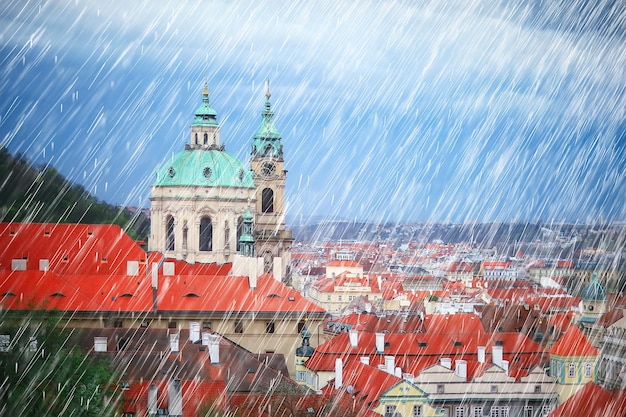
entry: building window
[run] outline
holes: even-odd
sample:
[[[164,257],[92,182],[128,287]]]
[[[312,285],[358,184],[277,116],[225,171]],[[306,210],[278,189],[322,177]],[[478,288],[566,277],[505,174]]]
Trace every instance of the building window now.
[[[463,406],[456,406],[455,409],[454,416],[457,417],[465,417],[465,407]]]
[[[107,337],[94,337],[94,352],[107,352]]]
[[[498,386],[496,385],[491,385],[491,391],[489,392],[494,393],[498,393]]]
[[[438,384],[436,390],[437,394],[443,394],[445,392],[444,385],[442,384]]]
[[[265,331],[265,332],[269,334],[273,334],[275,331],[275,323],[273,322],[266,322]]]
[[[204,133],[203,140],[204,145],[207,145],[208,143],[208,133]]]
[[[395,417],[396,413],[396,406],[394,405],[386,405],[385,408],[385,417]]]
[[[541,393],[541,385],[535,385],[534,388],[534,393]]]
[[[297,334],[300,334],[303,330],[305,327],[305,322],[298,322],[297,325]]]
[[[590,363],[586,363],[584,367],[584,374],[585,378],[591,378],[592,376],[592,366]]]
[[[207,321],[203,321],[202,324],[202,328],[205,329],[209,330],[212,329],[212,325],[211,322]]]
[[[296,374],[296,381],[306,381],[306,374],[308,374],[304,371],[297,371]]]
[[[174,219],[171,215],[167,217],[166,226],[166,250],[171,251],[175,250],[175,240],[174,223]]]
[[[492,406],[490,416],[493,417],[509,417],[509,407],[507,406]]]
[[[208,252],[212,251],[212,237],[213,233],[212,223],[210,217],[201,217],[199,231],[199,251],[203,251]]]
[[[176,329],[177,327],[177,322],[173,321],[169,321],[168,324],[168,328],[171,329]]]
[[[481,406],[474,406],[472,409],[472,417],[482,417],[483,415],[483,407]]]
[[[576,367],[574,363],[569,363],[568,366],[568,377],[570,378],[574,378],[576,375]]]
[[[262,190],[262,213],[273,213],[274,211],[274,191],[270,188],[266,188]]]
[[[423,415],[423,410],[422,405],[415,405],[413,406],[412,417],[422,417]]]
[[[234,325],[234,332],[240,334],[242,334],[244,331],[243,322],[241,321],[236,321]]]
[[[533,417],[533,411],[534,411],[532,406],[525,406],[524,409],[523,413],[523,417]]]
[[[115,320],[113,326],[113,327],[118,328],[123,328],[123,321],[121,320]]]

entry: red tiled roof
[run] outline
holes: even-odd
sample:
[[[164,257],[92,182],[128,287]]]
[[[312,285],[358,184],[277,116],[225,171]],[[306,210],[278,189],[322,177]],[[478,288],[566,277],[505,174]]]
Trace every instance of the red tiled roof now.
[[[276,312],[287,313],[303,312],[324,314],[325,310],[304,298],[298,291],[288,287],[274,279],[271,275],[267,274],[258,277],[256,289],[250,289],[248,277],[239,276],[171,276],[159,277],[159,288],[157,298],[157,304],[159,311],[183,311],[187,312],[200,311],[231,312],[261,312],[272,313]]]
[[[124,312],[148,312],[153,310],[151,282],[143,277],[120,275],[109,275],[83,276],[77,275],[61,276],[52,272],[34,271],[0,271],[0,304],[3,309],[22,310],[38,309],[85,312],[126,311]]]
[[[566,332],[552,347],[549,351],[551,355],[564,356],[562,357],[575,356],[573,357],[582,356],[597,356],[599,352],[588,340],[577,327],[572,325]]]
[[[575,416],[596,417],[622,417],[626,416],[626,396],[622,390],[615,398],[612,393],[592,382],[590,382],[550,413],[548,417],[571,417]]]
[[[26,263],[26,270],[40,270],[40,260],[48,260],[48,270],[62,275],[121,275],[127,273],[127,261],[138,261],[140,272],[145,274],[146,252],[117,225],[69,224],[29,223],[0,223],[0,270],[11,270],[12,259],[24,259]]]
[[[355,261],[345,260],[335,260],[325,264],[324,266],[339,267],[349,267],[353,268],[357,267],[361,267],[363,266],[359,263]]]

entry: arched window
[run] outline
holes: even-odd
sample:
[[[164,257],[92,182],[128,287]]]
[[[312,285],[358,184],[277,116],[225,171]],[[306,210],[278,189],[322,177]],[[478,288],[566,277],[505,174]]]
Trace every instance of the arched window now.
[[[195,144],[198,144],[198,135],[199,134],[195,133]]]
[[[174,219],[171,215],[167,217],[166,225],[166,229],[165,233],[166,237],[166,250],[171,251],[175,250],[175,236],[174,223]]]
[[[569,363],[568,366],[568,377],[572,378],[576,376],[576,365],[573,363]]]
[[[212,251],[212,237],[213,233],[212,223],[210,217],[202,217],[200,221],[199,234],[199,251],[205,251],[209,252]]]
[[[593,374],[592,369],[592,364],[590,363],[585,363],[584,370],[584,374],[585,378],[591,378]]]
[[[272,189],[270,188],[266,188],[262,190],[262,213],[273,213],[274,211],[274,193]]]
[[[208,134],[206,133],[204,133],[204,145],[207,145],[208,143]]]
[[[264,271],[265,273],[269,273],[273,272],[273,255],[271,251],[266,251],[264,254],[263,258],[264,262]]]

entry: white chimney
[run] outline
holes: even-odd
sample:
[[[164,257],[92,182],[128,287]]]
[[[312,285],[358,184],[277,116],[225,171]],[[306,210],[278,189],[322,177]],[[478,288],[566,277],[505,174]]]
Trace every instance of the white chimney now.
[[[509,361],[507,360],[502,360],[500,365],[499,365],[504,371],[507,375],[508,377],[509,365]]]
[[[477,349],[477,359],[479,363],[485,363],[486,361],[486,347],[484,346],[478,346]]]
[[[339,389],[343,384],[342,375],[342,359],[338,357],[335,361],[335,389]]]
[[[189,322],[189,340],[193,343],[194,343],[201,340],[200,332],[200,323],[198,322]]]
[[[381,353],[384,352],[385,338],[385,334],[383,333],[377,333],[375,334],[376,338],[376,348],[377,352]]]
[[[179,333],[173,333],[169,335],[170,343],[170,348],[171,352],[178,352],[179,350]]]
[[[414,381],[414,375],[409,373],[403,373],[402,376],[403,379],[409,382],[413,383]]]
[[[385,371],[389,374],[394,375],[395,363],[395,358],[392,356],[386,356],[384,357],[385,363]]]
[[[455,363],[455,375],[461,378],[466,379],[467,379],[467,361],[465,360],[456,360]]]
[[[440,358],[440,365],[445,368],[447,369],[451,369],[452,362],[451,358]]]
[[[358,347],[358,334],[357,330],[353,329],[350,329],[349,332],[350,347],[354,348]]]
[[[168,401],[168,410],[170,416],[182,416],[182,391],[181,382],[179,379],[169,380]]]
[[[394,375],[399,378],[402,378],[402,369],[400,367],[396,367],[395,370],[395,371]]]
[[[360,362],[366,365],[370,365],[370,358],[365,356],[361,357],[360,358]]]
[[[221,338],[219,334],[209,334],[208,340],[209,352],[211,364],[220,364],[220,338]]]
[[[148,415],[151,416],[156,415],[158,406],[157,408],[158,389],[156,385],[152,384],[149,386],[148,393],[148,403],[147,401]]]
[[[208,347],[210,338],[211,333],[207,332],[202,332],[201,337],[201,344]]]
[[[492,362],[496,365],[500,367],[503,359],[503,347],[501,346],[493,346],[492,351]]]

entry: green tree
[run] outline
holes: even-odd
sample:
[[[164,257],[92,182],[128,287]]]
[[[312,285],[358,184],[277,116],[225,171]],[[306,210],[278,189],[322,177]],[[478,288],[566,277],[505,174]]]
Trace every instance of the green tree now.
[[[109,387],[117,387],[117,380],[110,361],[92,357],[75,346],[70,340],[71,332],[61,327],[62,319],[61,314],[36,310],[21,318],[11,313],[5,313],[0,324],[1,345],[0,360],[0,416],[70,416],[99,417],[112,416],[118,411],[119,395]]]

